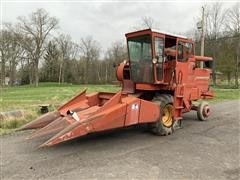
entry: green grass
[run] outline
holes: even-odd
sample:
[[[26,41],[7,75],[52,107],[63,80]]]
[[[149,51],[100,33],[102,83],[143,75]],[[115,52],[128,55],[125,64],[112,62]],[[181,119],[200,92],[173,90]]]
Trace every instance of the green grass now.
[[[117,92],[121,88],[116,86],[110,85],[79,85],[63,84],[59,85],[58,83],[40,83],[38,88],[30,85],[26,85],[17,87],[7,87],[1,89],[1,96],[0,100],[1,104],[1,112],[16,110],[22,110],[26,113],[24,119],[15,119],[4,121],[0,121],[0,135],[6,134],[13,131],[16,128],[34,119],[40,115],[39,110],[39,105],[44,104],[49,104],[49,110],[51,111],[57,108],[65,102],[86,88],[87,88],[87,93],[102,91],[107,92]]]
[[[214,103],[216,102],[220,102],[226,100],[240,99],[240,89],[220,89],[216,88],[214,89],[215,95],[214,99],[213,99],[209,101]]]
[[[50,104],[54,107],[49,107],[51,108],[55,108],[55,106],[58,106],[67,100],[86,88],[87,87],[88,88],[87,92],[89,93],[91,92],[100,91],[115,92],[121,88],[115,86],[109,85],[73,85],[67,84],[59,85],[56,83],[40,83],[39,87],[30,86],[30,85],[16,87],[10,88],[2,88],[2,95],[1,100],[3,103],[2,110],[0,111],[9,111],[13,109],[21,109],[28,110],[29,108],[34,110],[39,108],[38,105],[43,104]]]
[[[22,119],[16,119],[4,121],[0,122],[0,134],[6,134],[13,131],[15,128],[19,127],[25,123],[30,121],[34,119],[40,115],[39,110],[39,105],[44,104],[50,104],[49,109],[50,111],[55,109],[81,91],[85,88],[88,88],[87,93],[102,91],[111,92],[117,92],[121,88],[116,86],[110,85],[80,85],[62,84],[60,85],[56,83],[40,83],[39,87],[36,87],[29,85],[8,88],[8,87],[1,89],[1,96],[0,100],[1,104],[1,111],[23,110],[25,113],[25,117]],[[213,103],[222,101],[230,99],[240,99],[240,89],[214,89],[216,95],[214,99],[209,102]]]

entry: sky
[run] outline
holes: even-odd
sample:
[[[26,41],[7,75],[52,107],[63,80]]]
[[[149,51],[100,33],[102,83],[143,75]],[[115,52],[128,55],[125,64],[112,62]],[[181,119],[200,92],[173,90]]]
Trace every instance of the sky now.
[[[159,30],[172,33],[180,33],[185,32],[196,27],[196,21],[201,15],[201,6],[207,3],[207,4],[212,2],[194,1],[167,1],[169,2],[145,1],[138,2],[130,1],[103,1],[105,0],[97,1],[98,0],[81,2],[77,0],[59,1],[53,0],[31,1],[27,0],[23,1],[1,0],[1,18],[2,22],[16,22],[16,18],[19,16],[27,16],[32,12],[39,8],[44,8],[52,16],[59,18],[59,28],[57,29],[57,33],[61,33],[70,34],[74,42],[79,42],[81,38],[88,36],[92,36],[95,40],[99,42],[103,50],[105,50],[110,47],[112,43],[119,40],[125,42],[125,33],[133,31],[135,27],[141,24],[141,19],[144,17],[151,17],[156,23]],[[235,2],[224,2],[223,7],[231,7]]]

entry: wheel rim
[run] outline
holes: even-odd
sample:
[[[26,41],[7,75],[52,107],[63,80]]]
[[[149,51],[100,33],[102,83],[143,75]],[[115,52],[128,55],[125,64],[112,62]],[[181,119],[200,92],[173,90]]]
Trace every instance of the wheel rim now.
[[[173,121],[173,106],[170,104],[169,104],[165,106],[163,110],[162,121],[163,125],[167,127],[170,127],[172,125]]]
[[[210,114],[210,109],[208,105],[206,105],[205,107],[204,105],[203,112],[202,113],[205,118],[207,118]]]

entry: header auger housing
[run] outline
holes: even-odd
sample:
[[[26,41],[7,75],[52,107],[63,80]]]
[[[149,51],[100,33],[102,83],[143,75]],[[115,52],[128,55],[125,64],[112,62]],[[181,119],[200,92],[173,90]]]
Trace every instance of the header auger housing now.
[[[191,102],[201,99],[208,99],[213,98],[213,92],[209,90],[209,83],[211,70],[207,68],[198,68],[198,61],[203,61],[209,64],[213,59],[209,57],[195,56],[193,41],[184,37],[166,33],[160,32],[156,30],[147,29],[126,34],[129,59],[122,62],[116,69],[117,79],[122,83],[122,90],[117,93],[98,92],[86,95],[86,89],[78,95],[66,103],[57,110],[43,115],[35,120],[23,126],[18,130],[33,129],[38,129],[27,139],[30,139],[52,134],[53,135],[47,142],[43,143],[40,147],[53,145],[91,133],[143,123],[147,123],[154,134],[161,135],[168,135],[180,126],[183,113],[196,109],[199,120],[206,120],[210,114],[210,106],[206,103],[201,103],[197,106]]]

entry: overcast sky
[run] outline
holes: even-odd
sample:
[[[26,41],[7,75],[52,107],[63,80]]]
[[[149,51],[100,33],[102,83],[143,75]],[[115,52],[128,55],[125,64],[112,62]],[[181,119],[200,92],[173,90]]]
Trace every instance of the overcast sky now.
[[[95,2],[80,2],[75,0],[75,2],[47,1],[30,2],[24,1],[10,1],[2,0],[2,18],[3,22],[14,22],[18,16],[26,16],[38,8],[44,8],[49,12],[51,16],[56,16],[59,20],[59,27],[58,32],[70,34],[72,38],[75,42],[79,42],[80,38],[90,35],[101,44],[103,50],[111,46],[111,43],[117,40],[125,41],[125,33],[132,31],[134,26],[140,24],[142,16],[151,16],[158,25],[158,29],[174,33],[185,32],[195,27],[195,22],[201,13],[201,6],[207,2],[197,1],[163,2],[130,2]],[[225,2],[223,6],[228,7],[234,4]]]

